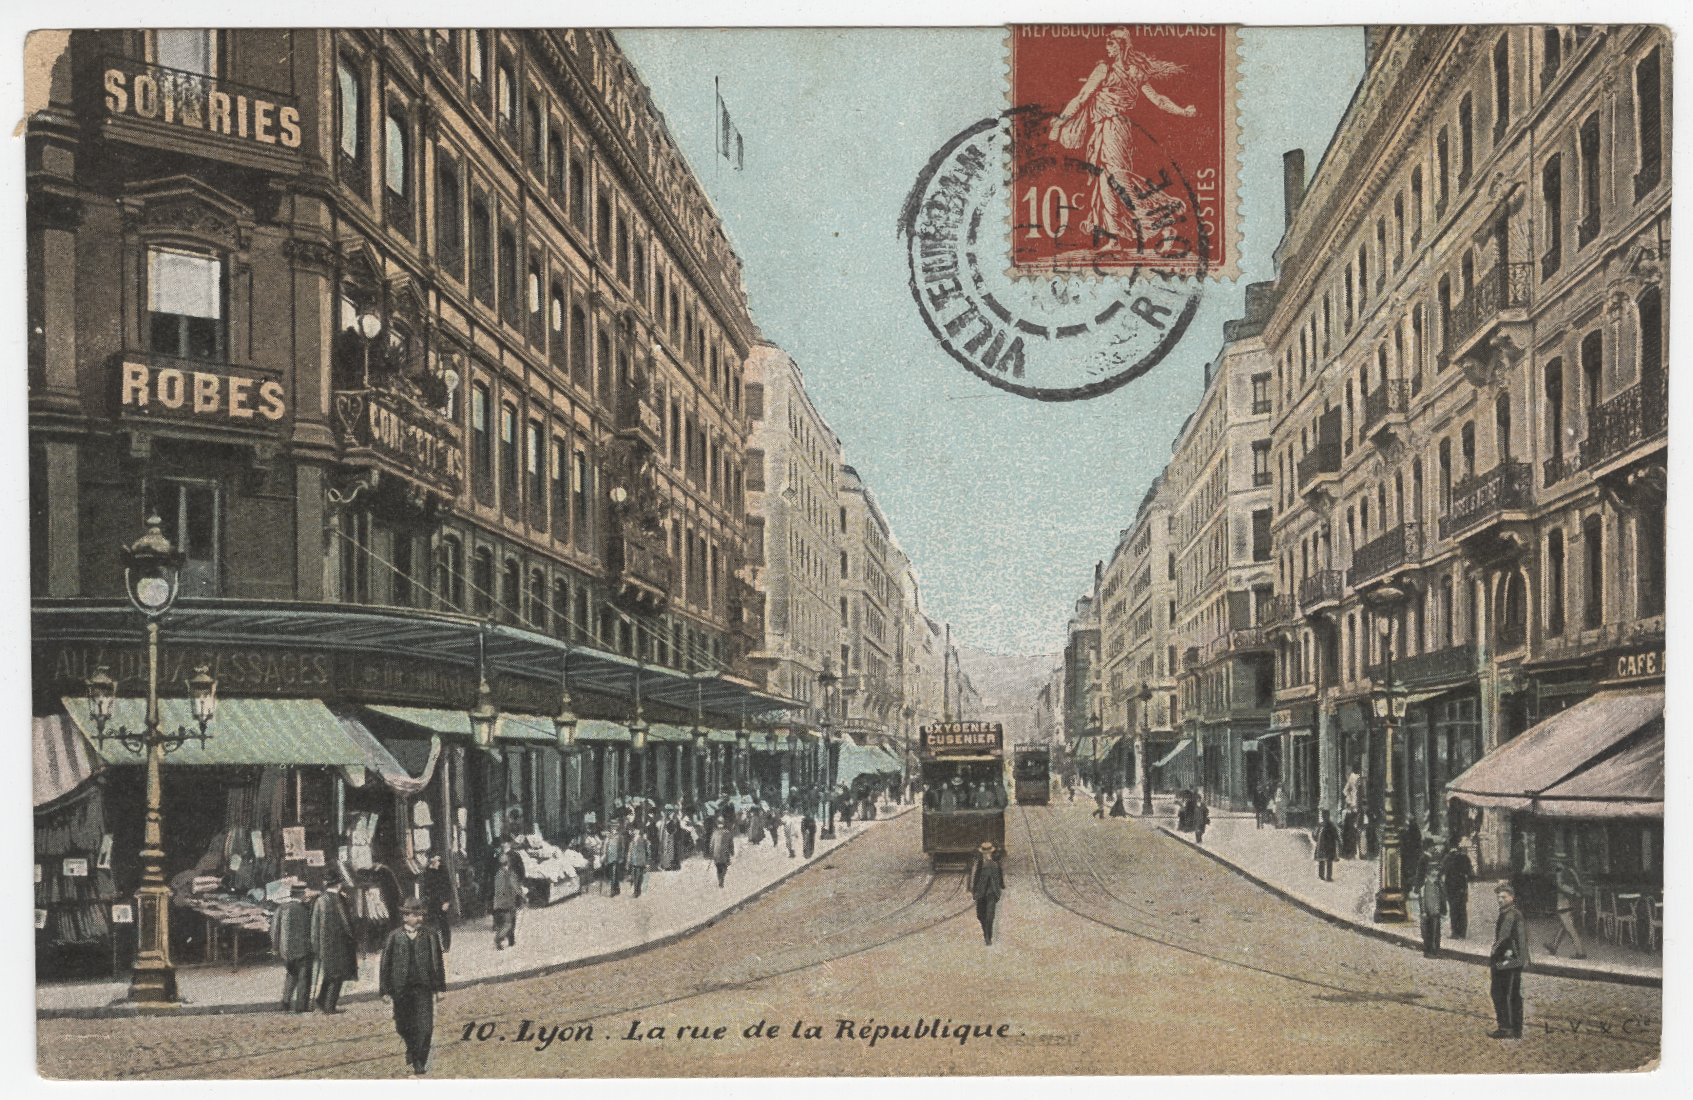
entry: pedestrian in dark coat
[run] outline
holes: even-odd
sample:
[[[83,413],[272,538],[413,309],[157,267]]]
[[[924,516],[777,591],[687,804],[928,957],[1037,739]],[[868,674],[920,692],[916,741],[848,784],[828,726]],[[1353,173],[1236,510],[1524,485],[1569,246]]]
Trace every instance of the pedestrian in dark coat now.
[[[1251,790],[1251,800],[1255,814],[1255,829],[1262,829],[1268,812],[1269,794],[1266,783],[1254,784]],[[1319,878],[1323,877],[1319,872]]]
[[[1192,816],[1193,827],[1196,843],[1203,843],[1204,834],[1209,822],[1209,811],[1202,797],[1196,795]]]
[[[1467,923],[1469,884],[1474,875],[1474,869],[1471,860],[1454,835],[1449,841],[1443,860],[1444,883],[1452,936],[1459,939],[1467,939]]]
[[[711,859],[715,866],[719,888],[724,888],[726,874],[735,853],[733,827],[726,816],[712,835],[710,846]]]
[[[272,948],[285,965],[285,975],[282,998],[282,1009],[298,1014],[310,1011],[313,967],[310,911],[304,902],[305,886],[301,883],[293,886],[289,897],[283,899],[272,916],[270,928]]]
[[[1329,811],[1321,809],[1319,824],[1313,832],[1313,857],[1316,863],[1319,879],[1325,881],[1333,881],[1334,862],[1338,857],[1340,839],[1338,830],[1331,820]]]
[[[605,857],[606,876],[611,888],[611,896],[618,896],[621,891],[621,884],[626,862],[629,842],[629,832],[625,823],[620,821],[612,826],[606,840]]]
[[[806,859],[811,859],[815,851],[817,832],[817,824],[810,812],[806,812],[801,819],[800,828],[803,845],[802,856]]]
[[[340,882],[329,884],[313,905],[311,924],[311,945],[321,977],[316,1003],[318,1009],[328,1014],[338,1013],[338,1001],[344,981],[357,979],[360,959],[352,918]]]
[[[427,919],[436,932],[444,952],[451,952],[451,925],[450,921],[453,892],[449,874],[445,868],[441,855],[430,856],[427,868],[420,877],[420,893],[425,905]]]
[[[649,865],[652,861],[652,848],[646,828],[636,828],[633,832],[628,855],[629,880],[633,888],[633,896],[637,898],[641,896]]]
[[[1491,996],[1495,1008],[1497,1027],[1488,1037],[1498,1039],[1520,1039],[1522,1034],[1523,1011],[1521,980],[1523,971],[1529,961],[1529,944],[1526,920],[1515,902],[1515,891],[1507,880],[1496,887],[1499,906],[1494,944],[1490,954]]]
[[[1414,870],[1423,851],[1423,836],[1413,816],[1408,815],[1401,837],[1402,867]]]
[[[1432,958],[1437,957],[1440,947],[1441,919],[1446,907],[1446,901],[1442,860],[1437,852],[1431,850],[1420,859],[1414,881],[1414,891],[1418,900],[1424,956]]]
[[[1003,871],[996,857],[995,845],[990,841],[984,841],[980,846],[971,870],[969,879],[971,892],[976,901],[977,916],[983,933],[985,945],[991,946],[993,941],[994,923],[998,902],[1004,891]]]
[[[1096,788],[1095,795],[1096,809],[1092,815],[1093,817],[1103,819],[1106,811],[1104,790],[1102,786]]]
[[[521,902],[523,876],[520,857],[515,851],[503,854],[500,867],[495,876],[491,907],[493,915],[494,943],[497,950],[503,950],[506,945],[515,946],[516,912]]]
[[[390,934],[385,944],[380,967],[379,991],[385,1001],[391,1001],[396,1029],[406,1044],[406,1059],[415,1074],[425,1074],[433,1035],[434,1002],[443,996],[446,986],[443,960],[439,942],[431,929],[424,926],[424,905],[419,899],[409,898],[401,906],[403,925]]]

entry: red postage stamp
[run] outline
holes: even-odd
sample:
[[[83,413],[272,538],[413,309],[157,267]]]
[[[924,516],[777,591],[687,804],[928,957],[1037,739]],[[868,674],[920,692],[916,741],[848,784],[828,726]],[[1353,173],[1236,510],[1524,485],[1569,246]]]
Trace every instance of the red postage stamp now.
[[[1010,268],[1013,275],[1156,273],[1201,278],[1238,276],[1240,235],[1236,183],[1238,44],[1235,27],[1196,25],[1019,25],[1011,28]]]

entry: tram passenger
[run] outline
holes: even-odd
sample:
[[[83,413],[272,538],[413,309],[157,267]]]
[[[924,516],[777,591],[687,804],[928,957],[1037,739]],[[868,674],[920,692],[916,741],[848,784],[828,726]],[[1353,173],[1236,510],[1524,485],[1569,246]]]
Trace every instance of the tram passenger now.
[[[958,800],[953,785],[943,785],[937,797],[937,807],[940,813],[954,813],[958,808]],[[962,781],[954,777],[953,784],[957,784]]]

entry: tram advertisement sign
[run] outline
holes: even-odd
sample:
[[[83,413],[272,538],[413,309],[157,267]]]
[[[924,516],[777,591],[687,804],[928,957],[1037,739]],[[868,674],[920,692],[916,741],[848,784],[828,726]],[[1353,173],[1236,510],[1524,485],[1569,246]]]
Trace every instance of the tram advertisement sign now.
[[[998,754],[1003,750],[1003,728],[1000,723],[978,722],[950,722],[921,727],[922,748],[925,753],[965,755]]]

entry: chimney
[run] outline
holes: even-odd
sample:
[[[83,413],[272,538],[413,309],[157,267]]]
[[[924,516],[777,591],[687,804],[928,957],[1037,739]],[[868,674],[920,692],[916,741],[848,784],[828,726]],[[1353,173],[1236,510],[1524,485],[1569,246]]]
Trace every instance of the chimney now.
[[[1294,149],[1284,153],[1284,192],[1285,228],[1290,226],[1304,198],[1306,183],[1304,150]]]

